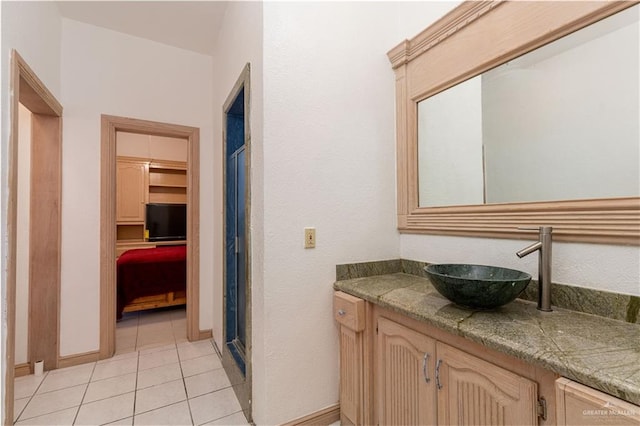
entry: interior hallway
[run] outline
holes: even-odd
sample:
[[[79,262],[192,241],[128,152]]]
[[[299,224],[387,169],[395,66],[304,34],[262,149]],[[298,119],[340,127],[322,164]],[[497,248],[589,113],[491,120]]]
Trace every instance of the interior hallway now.
[[[186,316],[184,308],[127,314],[116,326],[116,355],[110,359],[46,372],[40,378],[33,375],[16,378],[14,420],[18,425],[100,425],[104,424],[123,425],[141,424],[154,425],[247,425],[246,421],[211,339],[191,343],[186,340]]]

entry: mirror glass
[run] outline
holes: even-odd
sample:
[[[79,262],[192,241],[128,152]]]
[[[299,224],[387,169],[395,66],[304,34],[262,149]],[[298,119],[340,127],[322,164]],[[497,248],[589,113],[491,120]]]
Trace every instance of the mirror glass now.
[[[640,81],[639,5],[636,5],[426,99],[418,103],[418,147],[419,207],[426,207],[587,199],[640,196]]]

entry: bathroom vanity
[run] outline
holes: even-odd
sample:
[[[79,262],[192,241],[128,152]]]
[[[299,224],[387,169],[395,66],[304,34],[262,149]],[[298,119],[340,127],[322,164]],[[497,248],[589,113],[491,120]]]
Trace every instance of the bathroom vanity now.
[[[385,274],[337,281],[334,285],[334,317],[340,328],[340,403],[342,424],[502,424],[539,425],[640,424],[640,329],[638,325],[554,307],[554,312],[539,312],[533,303],[519,299],[493,311],[474,311],[458,307],[437,293],[428,278],[404,273]]]
[[[400,233],[519,239],[535,236],[521,228],[543,226],[535,231],[553,230],[554,240],[575,243],[640,245],[640,205],[637,155],[637,62],[626,63],[637,56],[638,2],[535,2],[465,1],[410,40],[403,40],[387,54],[394,72],[396,94],[397,226]],[[631,296],[624,313],[608,308],[599,295],[587,300],[577,296],[575,306],[589,306],[590,314],[555,306],[551,312],[538,311],[534,303],[519,299],[492,311],[462,309],[440,295],[416,267],[409,271],[395,262],[379,262],[365,274],[338,274],[334,297],[334,316],[340,335],[340,404],[342,424],[495,424],[540,425],[640,424],[640,331],[637,296]],[[546,302],[551,288],[549,245],[539,281],[547,285]],[[542,246],[541,241],[517,253],[522,256]],[[612,318],[592,314],[599,309],[617,314]],[[555,300],[583,290],[572,288]],[[609,176],[622,176],[623,182],[607,181]],[[346,265],[355,272],[370,266]],[[550,310],[549,303],[541,303],[542,310]],[[611,165],[617,170],[605,171],[604,165]]]

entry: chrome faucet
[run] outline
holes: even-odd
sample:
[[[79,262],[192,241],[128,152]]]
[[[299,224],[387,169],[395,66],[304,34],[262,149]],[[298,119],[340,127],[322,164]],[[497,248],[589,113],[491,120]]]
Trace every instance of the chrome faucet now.
[[[552,227],[548,226],[542,226],[535,228],[518,228],[525,230],[539,230],[539,239],[540,240],[517,252],[516,255],[521,258],[535,251],[539,251],[539,257],[538,296],[538,304],[537,309],[543,311],[548,312],[552,311],[551,306],[551,279]]]

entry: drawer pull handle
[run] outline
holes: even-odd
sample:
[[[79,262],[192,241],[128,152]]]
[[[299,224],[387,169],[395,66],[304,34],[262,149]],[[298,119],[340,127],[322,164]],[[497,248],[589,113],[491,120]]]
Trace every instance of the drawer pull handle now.
[[[423,376],[426,384],[430,382],[430,378],[428,376],[427,366],[429,357],[429,353],[425,353],[423,359],[423,366],[422,364]]]
[[[438,390],[442,389],[442,386],[440,382],[440,367],[442,363],[442,359],[438,359],[436,366],[435,372],[436,374],[436,382],[437,388]]]
[[[339,310],[338,310],[337,314],[340,316],[344,316],[346,313],[347,312],[342,309],[341,309]]]

